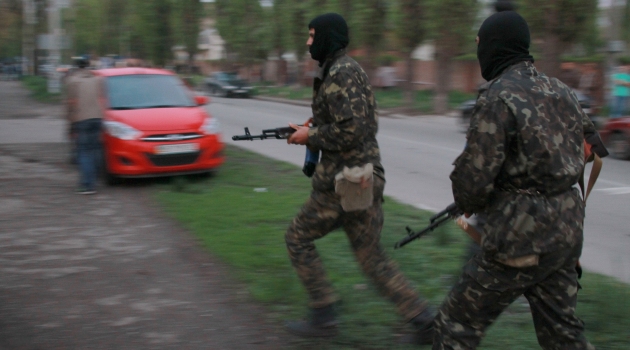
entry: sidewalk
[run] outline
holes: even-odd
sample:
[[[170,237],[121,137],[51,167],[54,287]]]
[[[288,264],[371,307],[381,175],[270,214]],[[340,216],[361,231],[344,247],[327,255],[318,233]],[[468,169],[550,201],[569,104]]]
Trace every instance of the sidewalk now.
[[[80,196],[73,193],[77,180],[77,171],[67,162],[68,146],[64,137],[65,123],[62,119],[63,107],[33,102],[19,82],[0,81],[0,226],[0,349],[290,349],[296,340],[288,336],[277,321],[271,321],[263,307],[251,302],[245,288],[231,278],[228,269],[202,249],[191,234],[163,214],[152,198],[152,189],[149,181],[113,188],[100,188],[95,196]]]

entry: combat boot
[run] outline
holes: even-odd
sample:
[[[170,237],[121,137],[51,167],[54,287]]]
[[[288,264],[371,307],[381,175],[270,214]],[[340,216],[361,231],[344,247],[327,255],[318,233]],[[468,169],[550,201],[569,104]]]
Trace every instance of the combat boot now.
[[[435,310],[429,307],[421,313],[413,318],[410,322],[414,329],[414,333],[404,336],[400,340],[400,342],[405,344],[424,345],[428,345],[433,344],[434,331],[434,327],[433,325],[436,314]]]
[[[325,307],[311,309],[307,320],[295,321],[291,321],[287,322],[286,327],[289,332],[302,337],[332,337],[337,335],[337,324],[336,315],[333,304]]]

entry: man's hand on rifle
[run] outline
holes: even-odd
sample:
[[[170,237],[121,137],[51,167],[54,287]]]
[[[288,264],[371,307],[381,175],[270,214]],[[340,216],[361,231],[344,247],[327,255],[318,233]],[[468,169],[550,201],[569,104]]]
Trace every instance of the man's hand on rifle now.
[[[308,141],[308,132],[313,118],[309,118],[303,125],[302,127],[292,123],[288,123],[290,127],[296,130],[287,140],[287,144],[293,144],[306,145]]]

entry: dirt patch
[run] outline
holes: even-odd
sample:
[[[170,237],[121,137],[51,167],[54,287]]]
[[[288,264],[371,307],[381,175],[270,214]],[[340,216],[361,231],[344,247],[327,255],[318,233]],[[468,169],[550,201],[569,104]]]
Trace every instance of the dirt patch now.
[[[0,144],[0,315],[0,349],[293,349],[295,340],[285,333],[278,320],[271,319],[264,306],[252,302],[245,287],[231,277],[230,270],[205,251],[190,233],[164,214],[153,199],[154,184],[151,180],[135,181],[116,187],[99,186],[97,195],[87,196],[74,194],[79,172],[68,162],[68,143],[43,143]],[[59,117],[59,106],[40,109],[35,103],[30,111],[28,94],[15,82],[0,82],[0,119],[35,118],[44,114]],[[10,106],[20,106],[21,112],[12,112]]]

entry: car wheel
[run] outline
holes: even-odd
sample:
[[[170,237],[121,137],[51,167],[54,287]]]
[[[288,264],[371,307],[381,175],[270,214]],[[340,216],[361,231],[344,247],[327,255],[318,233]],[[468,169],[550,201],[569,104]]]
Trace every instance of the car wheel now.
[[[102,176],[104,181],[107,186],[115,186],[120,184],[122,179],[109,172],[107,165],[106,157],[104,152],[103,151],[103,155],[102,159],[103,159],[101,168]]]
[[[608,145],[609,151],[612,157],[616,159],[620,159],[625,160],[630,159],[630,141],[628,137],[621,133],[616,133],[611,135]]]
[[[108,172],[105,172],[104,177],[106,186],[115,186],[121,184],[121,179],[118,177]]]

